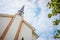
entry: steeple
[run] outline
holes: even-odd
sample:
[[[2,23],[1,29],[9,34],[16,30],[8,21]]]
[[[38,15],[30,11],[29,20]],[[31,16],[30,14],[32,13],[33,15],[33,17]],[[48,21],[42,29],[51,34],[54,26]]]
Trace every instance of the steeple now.
[[[24,12],[24,4],[20,10],[18,10],[19,15],[22,16],[23,16]]]

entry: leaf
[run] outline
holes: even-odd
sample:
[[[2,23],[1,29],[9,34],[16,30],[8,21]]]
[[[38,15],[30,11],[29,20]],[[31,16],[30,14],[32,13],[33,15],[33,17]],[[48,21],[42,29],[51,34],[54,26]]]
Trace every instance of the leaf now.
[[[56,35],[54,35],[55,40],[56,38],[60,38],[60,36]]]
[[[57,31],[60,35],[60,30],[58,30]]]
[[[52,13],[53,17],[55,15],[57,15],[55,8],[54,10],[53,8]]]
[[[51,18],[52,16],[52,14],[48,14],[48,18]]]
[[[59,13],[60,13],[60,8],[56,9],[56,12]]]
[[[54,20],[53,23],[54,25],[58,25],[59,24],[59,20]]]

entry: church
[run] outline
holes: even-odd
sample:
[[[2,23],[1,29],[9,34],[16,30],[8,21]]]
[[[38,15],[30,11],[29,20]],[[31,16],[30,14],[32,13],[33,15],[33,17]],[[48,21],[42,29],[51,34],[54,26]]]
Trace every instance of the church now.
[[[24,11],[24,6],[19,10],[18,11],[15,15],[5,14],[1,14],[0,12],[0,40],[35,40],[39,37],[37,33],[35,33],[35,28],[25,20],[24,19],[24,15],[23,17]]]

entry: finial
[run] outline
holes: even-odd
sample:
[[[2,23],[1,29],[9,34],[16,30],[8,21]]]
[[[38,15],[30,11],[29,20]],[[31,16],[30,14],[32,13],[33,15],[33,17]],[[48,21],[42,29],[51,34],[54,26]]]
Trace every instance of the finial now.
[[[18,10],[19,15],[22,16],[24,13],[24,4],[20,10]]]

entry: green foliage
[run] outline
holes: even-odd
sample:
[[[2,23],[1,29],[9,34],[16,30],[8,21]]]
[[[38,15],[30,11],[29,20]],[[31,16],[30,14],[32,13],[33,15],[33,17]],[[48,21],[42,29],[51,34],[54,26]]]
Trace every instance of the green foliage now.
[[[52,13],[50,14],[48,14],[48,18],[52,18],[50,17],[55,16],[60,14],[60,0],[50,0],[52,1],[48,2],[47,7],[49,7],[49,9],[52,9]],[[57,29],[57,32],[55,36],[54,34],[54,38],[60,38],[59,34],[60,36],[60,30]],[[59,25],[60,21],[60,18],[58,21],[57,19],[53,21],[53,25]]]
[[[57,31],[60,35],[60,30],[58,30]]]
[[[52,14],[48,14],[48,18],[52,18],[50,17],[55,16],[59,14],[60,14],[60,0],[50,0],[52,1],[48,2],[47,6],[51,9],[52,7]],[[54,26],[55,25],[58,25],[60,22],[59,21],[60,19],[58,20],[53,21]]]
[[[60,38],[59,34],[60,36],[60,30],[57,30],[56,36],[55,34],[54,36],[55,40],[56,38]]]
[[[48,14],[48,18],[51,18],[52,16],[52,14]]]
[[[57,15],[55,8],[54,10],[53,8],[52,13],[53,17],[55,15]]]
[[[53,23],[54,25],[58,25],[59,24],[59,20],[54,20]]]
[[[56,38],[60,38],[59,35],[60,34],[55,34],[57,35],[54,35],[55,40]]]

